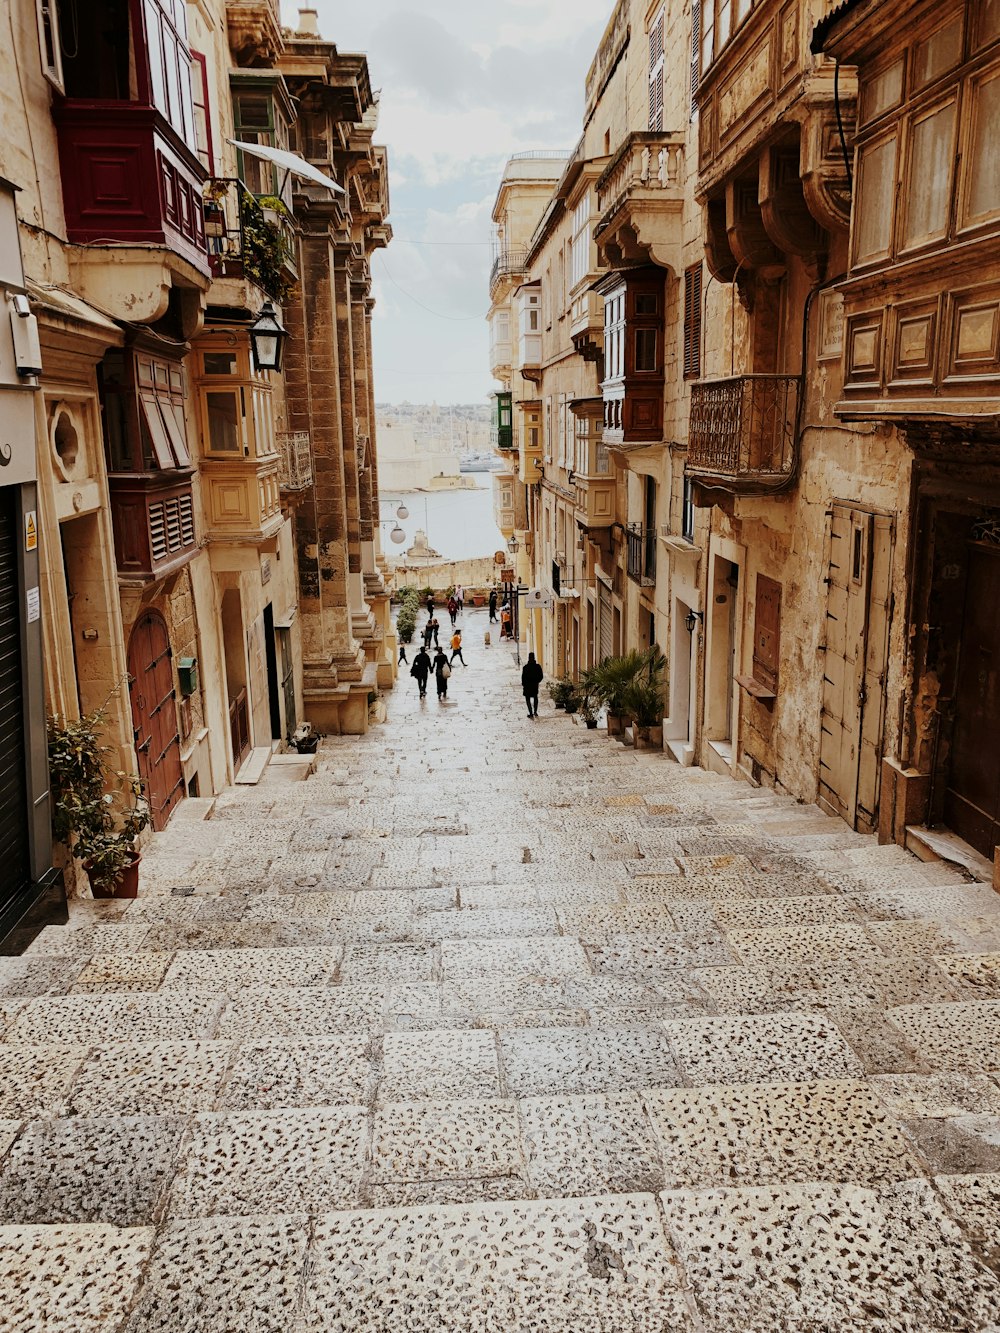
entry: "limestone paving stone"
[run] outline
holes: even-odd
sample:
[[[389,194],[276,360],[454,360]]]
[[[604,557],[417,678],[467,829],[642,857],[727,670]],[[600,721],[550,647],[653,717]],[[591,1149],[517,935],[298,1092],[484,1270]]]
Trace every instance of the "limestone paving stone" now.
[[[943,1118],[972,1114],[1000,1115],[1000,1085],[987,1075],[939,1074],[912,1074],[908,1075],[877,1075],[868,1079],[869,1085],[895,1118],[903,1120],[925,1117]]]
[[[208,1333],[290,1333],[297,1313],[308,1239],[307,1218],[294,1216],[230,1217],[171,1222],[158,1233],[152,1259],[143,1274],[138,1300],[123,1333],[177,1333],[188,1329]]]
[[[636,933],[662,935],[676,932],[676,923],[670,911],[663,905],[646,904],[622,907],[561,908],[558,913],[560,927],[564,934],[576,937],[585,943],[600,944],[610,943],[616,936]]]
[[[86,1045],[49,1043],[36,1045],[0,1046],[0,1116],[12,1118],[61,1114],[65,1106],[74,1080],[87,1054]]]
[[[16,1139],[22,1127],[22,1121],[18,1119],[0,1119],[0,1163]]]
[[[589,947],[588,952],[597,975],[619,975],[657,984],[664,975],[675,969],[720,965],[737,961],[720,936],[709,934],[700,936],[675,933],[668,935],[615,936],[608,945]]]
[[[1000,953],[983,953],[969,956],[960,955],[940,956],[935,959],[936,967],[950,979],[963,997],[992,1000],[1000,1000]]]
[[[889,1011],[889,1017],[931,1071],[984,1072],[1000,1069],[1000,1000],[946,1004],[902,1006]]]
[[[935,1185],[948,1211],[977,1253],[996,1273],[1000,1272],[1000,1172],[993,1171],[954,1176],[940,1175],[935,1178]]]
[[[588,1029],[580,1031],[548,1030],[513,1030],[501,1033],[498,1037],[505,1083],[509,1091],[519,1097],[618,1091],[662,1085],[671,1086],[680,1081],[675,1063],[661,1027],[636,1025],[614,1029]]]
[[[173,957],[172,953],[143,952],[139,953],[111,953],[94,955],[83,966],[70,989],[75,994],[118,992],[154,992],[162,982]]]
[[[638,1092],[625,1092],[577,1096],[527,1098],[518,1103],[529,1179],[542,1197],[565,1197],[596,1194],[652,1193],[662,1188],[663,1176],[658,1146]]]
[[[174,1042],[109,1042],[91,1049],[72,1085],[68,1108],[74,1115],[95,1116],[185,1115],[195,1111],[212,1109],[232,1054],[232,1043],[224,1041],[178,1041]]]
[[[692,1325],[653,1199],[647,1196],[625,1195],[616,1197],[343,1213],[320,1219],[310,1255],[302,1333],[347,1333],[361,1327],[374,1333],[439,1333],[443,1330],[495,1333],[513,1329],[544,1333],[661,1333],[685,1333]]]
[[[558,1008],[564,1005],[575,1007],[565,988],[573,983],[560,978],[530,976],[492,976],[487,978],[467,977],[444,981],[439,989],[442,1012],[452,1014],[459,1013],[480,1014],[526,1012]]]
[[[258,988],[323,986],[330,982],[340,960],[341,952],[338,948],[317,948],[241,949],[212,949],[176,954],[163,980],[163,991],[193,987],[213,988],[226,993]]]
[[[683,1078],[690,1085],[776,1081],[810,1082],[823,1079],[856,1078],[863,1073],[862,1065],[835,1027],[826,1018],[808,1014],[780,1014],[763,1016],[666,1021],[663,1025]]]
[[[411,981],[428,981],[434,978],[437,967],[438,953],[436,945],[424,942],[411,944],[352,944],[347,947],[340,969],[341,980],[350,983],[386,984]]]
[[[292,988],[274,991],[256,990],[230,997],[218,1021],[216,1036],[232,1039],[284,1037],[294,1038],[324,1037],[336,1032],[360,1030],[381,1031],[386,1011],[386,990],[384,986],[351,983],[332,987]]]
[[[472,910],[431,911],[421,915],[415,927],[417,937],[432,940],[472,939],[497,936],[506,938],[555,935],[557,931],[556,913],[551,909],[535,908],[480,908]]]
[[[379,1103],[494,1097],[500,1093],[496,1040],[491,1031],[424,1031],[412,1033],[387,1032],[383,1042],[383,1074],[378,1090]]]
[[[155,1221],[171,1173],[183,1127],[181,1119],[155,1116],[116,1117],[33,1120],[26,1125],[0,1169],[0,1220],[4,1225],[108,1222],[120,1227],[142,1226]]]
[[[55,925],[45,927],[23,953],[26,958],[38,955],[57,956],[80,956],[84,958],[93,954],[117,951],[135,952],[144,948],[149,929],[147,925],[141,924],[137,925],[107,923],[75,927],[71,925]]]
[[[131,1304],[153,1242],[153,1229],[144,1227],[124,1229],[103,1223],[87,1225],[0,1227],[0,1332],[14,1333],[107,1333],[121,1326],[121,1320]]]
[[[28,957],[0,957],[0,998],[33,997],[64,993],[69,990],[81,967],[81,960],[74,956],[58,956],[46,957],[32,956]]]
[[[989,886],[981,884],[969,884],[928,886],[915,884],[905,889],[868,889],[861,895],[871,915],[879,915],[889,918],[914,918],[940,920],[988,915],[1000,911],[1000,895]]]
[[[857,959],[864,955],[881,956],[882,950],[860,924],[835,923],[827,925],[810,925],[727,930],[726,938],[740,959],[747,965],[779,965],[795,960],[810,962],[819,960],[835,962],[845,959]]]
[[[350,1033],[326,1039],[314,1039],[291,1042],[285,1039],[245,1042],[235,1052],[224,1088],[217,1102],[219,1110],[268,1110],[281,1107],[316,1107],[367,1103],[372,1094],[374,1078],[373,1059],[376,1043],[365,1033]]]
[[[961,1174],[1000,1171],[1000,1117],[988,1115],[966,1115],[943,1118],[927,1118],[906,1122],[906,1128],[916,1143],[921,1155],[934,1174]]]
[[[860,912],[852,899],[826,895],[817,895],[754,899],[747,902],[731,902],[716,904],[714,914],[721,925],[727,929],[754,929],[789,926],[819,926],[834,922],[850,922],[858,920]]]
[[[832,1006],[824,1010],[825,1015],[834,1023],[867,1073],[907,1073],[922,1072],[924,1064],[912,1042],[887,1017],[884,1009],[852,1004],[845,1006]]]
[[[523,1197],[526,1190],[515,1103],[509,1100],[466,1100],[395,1103],[375,1111],[371,1147],[371,1182],[381,1206],[415,1196],[412,1186],[445,1182],[465,1182],[470,1201],[480,1197],[477,1192],[485,1180],[508,1181],[513,1187],[513,1197]]]
[[[49,997],[26,1002],[3,1031],[4,1043],[96,1043],[116,1040],[126,1031],[133,1040],[186,1040],[210,1036],[222,1007],[220,997],[210,992],[189,989],[184,991],[141,993]]]
[[[830,1080],[812,1083],[768,1083],[667,1090],[653,1088],[642,1097],[659,1137],[669,1184],[704,1188],[725,1180],[744,1185],[815,1180],[876,1184],[920,1175],[920,1163],[911,1155],[904,1136],[881,1102],[862,1081]]]
[[[791,1333],[806,1329],[975,1330],[994,1328],[1000,1281],[974,1257],[926,1181],[911,1180],[873,1189],[841,1184],[814,1184],[715,1190],[699,1193],[669,1192],[662,1195],[667,1227],[709,1328],[739,1328],[752,1333]]]
[[[362,1106],[316,1109],[285,1109],[269,1112],[199,1113],[195,1118],[167,1204],[170,1217],[246,1216],[302,1212],[319,1213],[356,1204],[363,1163],[368,1114]]]
[[[467,977],[480,977],[488,974],[525,975],[538,975],[546,977],[562,977],[591,974],[586,954],[578,941],[563,937],[550,938],[512,938],[501,940],[445,940],[441,946],[442,972],[445,980]]]

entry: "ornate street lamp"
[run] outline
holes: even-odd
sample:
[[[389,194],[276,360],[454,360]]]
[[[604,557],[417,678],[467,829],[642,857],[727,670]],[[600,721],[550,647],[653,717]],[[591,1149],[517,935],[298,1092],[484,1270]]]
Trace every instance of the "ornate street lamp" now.
[[[280,371],[283,345],[289,332],[282,326],[271,302],[266,301],[257,318],[250,327],[249,332],[255,368],[259,371]]]
[[[402,527],[397,523],[390,533],[390,540],[396,544],[402,544],[406,539],[406,534]]]
[[[520,545],[515,536],[512,535],[507,542],[507,548],[511,555],[516,555]]]
[[[396,511],[396,517],[401,520],[406,520],[409,516],[409,511],[403,502],[401,502]]]

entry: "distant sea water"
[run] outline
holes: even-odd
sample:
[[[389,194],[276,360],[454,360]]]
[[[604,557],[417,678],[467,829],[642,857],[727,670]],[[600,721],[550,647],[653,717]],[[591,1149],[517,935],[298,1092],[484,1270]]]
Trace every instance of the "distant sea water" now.
[[[448,560],[462,560],[489,557],[506,545],[494,521],[492,487],[490,474],[469,474],[476,481],[476,488],[451,491],[403,493],[381,491],[382,548],[388,555],[403,554],[412,544],[418,528],[425,531],[429,545]],[[396,545],[389,538],[400,501],[409,511],[408,518],[398,520],[406,535],[406,541]]]

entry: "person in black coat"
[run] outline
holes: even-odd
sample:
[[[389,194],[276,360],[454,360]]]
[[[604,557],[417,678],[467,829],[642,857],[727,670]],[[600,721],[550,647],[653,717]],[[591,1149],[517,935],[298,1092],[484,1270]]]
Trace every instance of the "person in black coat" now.
[[[433,666],[436,677],[437,693],[439,700],[447,696],[448,680],[451,670],[446,654],[439,648],[433,660]]]
[[[536,660],[534,653],[529,653],[521,674],[522,689],[527,705],[529,717],[537,717],[538,711],[539,688],[543,677],[543,671],[540,665]]]
[[[417,681],[419,689],[419,697],[424,698],[426,694],[427,682],[432,666],[430,657],[425,648],[421,648],[415,657],[409,673]]]
[[[497,622],[497,602],[498,600],[496,588],[490,590],[489,599],[489,618],[490,622]]]

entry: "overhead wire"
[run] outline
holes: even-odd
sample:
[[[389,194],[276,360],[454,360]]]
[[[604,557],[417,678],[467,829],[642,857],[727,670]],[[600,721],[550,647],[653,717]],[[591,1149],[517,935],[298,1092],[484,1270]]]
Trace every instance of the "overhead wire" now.
[[[468,316],[456,316],[433,310],[418,298],[401,286],[394,278],[386,265],[383,257],[379,254],[379,262],[378,269],[402,294],[427,313],[437,318],[453,322],[467,322],[485,320],[486,312]]]

